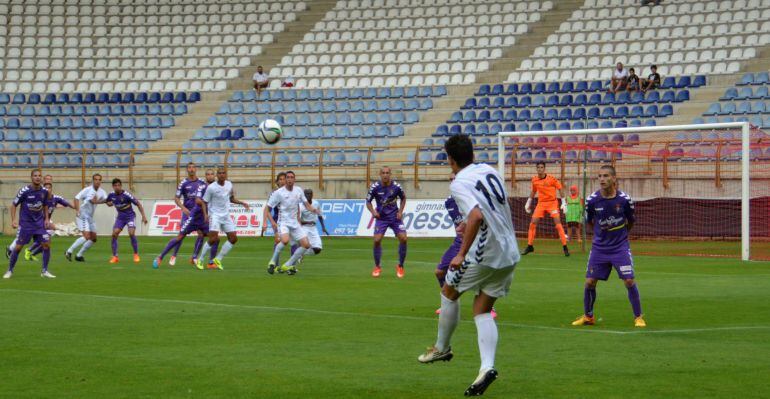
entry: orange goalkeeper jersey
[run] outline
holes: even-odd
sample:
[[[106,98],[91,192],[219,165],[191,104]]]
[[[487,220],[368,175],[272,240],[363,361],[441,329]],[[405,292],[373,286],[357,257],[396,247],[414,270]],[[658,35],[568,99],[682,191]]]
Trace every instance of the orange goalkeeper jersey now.
[[[532,177],[532,190],[537,192],[539,202],[547,202],[556,201],[557,197],[557,190],[562,189],[562,186],[558,179],[557,179],[551,175],[546,175],[546,177],[541,179],[536,175]]]

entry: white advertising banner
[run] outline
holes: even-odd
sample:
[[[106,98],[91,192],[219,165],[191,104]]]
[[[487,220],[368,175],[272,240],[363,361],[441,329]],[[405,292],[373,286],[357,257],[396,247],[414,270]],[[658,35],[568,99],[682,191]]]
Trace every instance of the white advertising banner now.
[[[181,226],[181,220],[182,214],[181,209],[177,207],[174,201],[156,201],[153,206],[147,234],[151,236],[172,236],[178,234]],[[245,236],[258,236],[261,232],[263,221],[263,211],[266,201],[254,201],[246,200],[250,207],[248,211],[240,205],[232,205],[230,216],[236,224],[238,235]]]
[[[455,232],[453,223],[446,210],[444,204],[444,200],[425,200],[407,199],[407,203],[403,217],[403,222],[408,236],[413,237],[455,237]],[[363,210],[357,232],[357,236],[371,236],[374,231],[375,221],[368,210]],[[392,230],[388,229],[386,236],[393,236]]]

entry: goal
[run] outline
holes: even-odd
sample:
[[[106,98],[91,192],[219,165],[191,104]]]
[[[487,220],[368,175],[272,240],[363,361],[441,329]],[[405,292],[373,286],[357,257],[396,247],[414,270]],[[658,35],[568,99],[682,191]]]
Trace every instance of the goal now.
[[[517,230],[524,233],[530,217],[524,211],[524,204],[530,191],[530,179],[535,173],[535,162],[546,162],[546,171],[561,180],[568,195],[570,186],[577,186],[580,198],[585,198],[599,188],[595,177],[601,165],[612,164],[617,170],[619,187],[635,200],[637,221],[631,232],[635,253],[724,257],[739,257],[744,260],[770,260],[770,135],[745,121],[713,124],[546,131],[507,131],[498,133],[498,169],[510,186],[512,212]],[[552,223],[546,221],[539,227],[538,236],[556,238]],[[583,243],[590,242],[590,232],[582,229]],[[571,237],[571,246],[576,247],[575,237]]]

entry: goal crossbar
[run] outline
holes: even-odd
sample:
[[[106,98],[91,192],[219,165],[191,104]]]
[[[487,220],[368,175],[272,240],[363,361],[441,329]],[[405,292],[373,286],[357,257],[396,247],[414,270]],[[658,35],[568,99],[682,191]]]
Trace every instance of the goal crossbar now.
[[[746,122],[727,122],[719,123],[659,126],[587,129],[565,130],[532,131],[520,132],[498,132],[498,171],[501,176],[505,176],[505,137],[550,136],[561,136],[572,135],[581,136],[597,134],[616,134],[631,133],[642,134],[647,133],[678,132],[694,130],[725,129],[740,129],[741,133],[741,259],[747,262],[750,258],[750,124]]]

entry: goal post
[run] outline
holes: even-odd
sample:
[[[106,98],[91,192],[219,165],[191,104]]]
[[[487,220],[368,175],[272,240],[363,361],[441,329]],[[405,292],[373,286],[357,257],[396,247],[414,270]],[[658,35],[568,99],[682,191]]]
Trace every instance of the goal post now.
[[[714,206],[715,212],[719,212],[719,202],[702,205],[698,200],[732,200],[733,207],[740,205],[740,227],[733,234],[717,227],[710,231],[707,226],[714,226],[714,220],[702,220],[706,229],[700,232],[690,231],[681,234],[682,240],[697,240],[700,233],[703,240],[718,239],[740,241],[740,251],[726,256],[739,256],[743,261],[752,259],[752,198],[761,198],[762,205],[770,194],[765,175],[769,168],[765,166],[756,166],[760,184],[752,191],[752,164],[763,165],[770,163],[770,136],[746,122],[711,123],[710,124],[539,131],[503,131],[498,134],[497,162],[499,172],[511,185],[513,198],[529,194],[529,184],[524,184],[534,173],[534,164],[539,161],[546,162],[551,174],[573,182],[579,182],[591,192],[597,189],[596,184],[578,173],[610,162],[617,167],[620,181],[626,183],[634,179],[640,180],[629,193],[633,198],[652,199],[681,198],[694,200],[701,206]],[[553,164],[559,165],[562,173],[553,173]],[[676,217],[676,211],[672,210],[663,217]],[[669,238],[676,239],[680,233],[672,231]],[[761,221],[767,221],[766,215],[757,215]],[[767,228],[762,226],[755,231],[767,232]],[[710,189],[705,181],[713,180]],[[727,215],[720,213],[714,217]],[[671,183],[676,180],[675,188]]]

